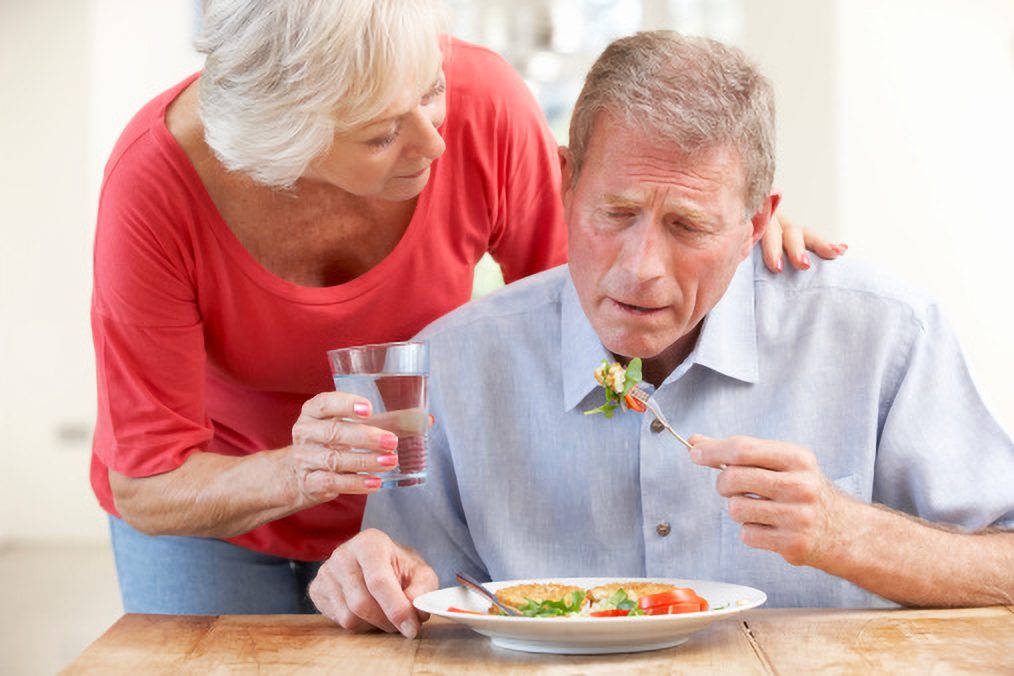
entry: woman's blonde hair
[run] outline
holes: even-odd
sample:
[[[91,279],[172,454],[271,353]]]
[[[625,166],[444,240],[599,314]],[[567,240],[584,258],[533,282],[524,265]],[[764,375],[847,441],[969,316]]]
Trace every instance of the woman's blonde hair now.
[[[650,31],[619,39],[609,45],[590,70],[575,106],[569,132],[569,156],[574,169],[572,179],[576,183],[596,121],[603,112],[658,138],[660,143],[674,143],[690,160],[726,144],[736,148],[743,163],[746,216],[752,215],[770,191],[775,171],[775,115],[773,90],[770,83],[740,50],[706,38],[684,37],[672,31]]]
[[[448,15],[443,0],[206,0],[202,29],[195,46],[207,56],[200,86],[200,113],[208,145],[227,169],[243,172],[262,184],[284,188],[292,186],[313,160],[328,149],[335,135],[379,116],[409,86],[421,94],[434,82],[442,60],[441,46]]]

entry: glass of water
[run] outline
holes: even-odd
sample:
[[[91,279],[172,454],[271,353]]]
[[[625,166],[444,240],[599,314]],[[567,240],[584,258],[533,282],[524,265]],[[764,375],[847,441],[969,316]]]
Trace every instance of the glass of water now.
[[[429,419],[427,389],[429,370],[428,344],[424,342],[399,342],[365,345],[332,350],[327,353],[336,390],[368,398],[372,405],[372,415],[365,420],[355,421],[390,431],[398,437],[398,465],[390,471],[377,474],[385,488],[421,485],[426,482],[427,446]]]

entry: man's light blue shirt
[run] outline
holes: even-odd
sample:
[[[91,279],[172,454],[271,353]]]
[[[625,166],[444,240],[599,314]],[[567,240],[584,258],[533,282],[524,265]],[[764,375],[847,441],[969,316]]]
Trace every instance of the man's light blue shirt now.
[[[430,407],[437,421],[430,434],[429,481],[421,487],[381,491],[369,498],[363,527],[377,527],[424,555],[447,587],[458,569],[490,580],[585,576],[663,576],[739,583],[765,590],[772,606],[871,606],[881,601],[858,587],[812,568],[791,566],[775,553],[746,547],[715,488],[716,471],[692,464],[685,449],[670,434],[653,431],[651,414],[583,415],[605,401],[592,373],[606,359],[613,361],[582,311],[566,265],[514,284],[439,319],[420,335],[431,343]],[[655,396],[677,432],[715,437],[748,436],[799,443],[814,451],[824,473],[849,495],[973,531],[991,525],[1014,527],[1014,444],[982,401],[953,334],[930,298],[855,260],[821,264],[806,272],[768,273],[756,253],[739,267],[724,297],[708,315],[694,352],[661,385]]]

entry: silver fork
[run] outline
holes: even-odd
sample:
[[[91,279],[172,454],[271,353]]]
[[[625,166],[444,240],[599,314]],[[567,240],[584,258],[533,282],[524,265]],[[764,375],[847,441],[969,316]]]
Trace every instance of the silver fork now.
[[[691,444],[673,429],[661,410],[654,398],[638,386],[636,385],[629,390],[629,394],[634,398],[646,405],[658,421],[680,442],[689,450],[693,448]]]
[[[523,615],[519,611],[512,607],[504,604],[497,598],[495,594],[488,589],[482,584],[466,573],[460,571],[456,573],[456,580],[463,586],[484,597],[509,616],[519,616]]]

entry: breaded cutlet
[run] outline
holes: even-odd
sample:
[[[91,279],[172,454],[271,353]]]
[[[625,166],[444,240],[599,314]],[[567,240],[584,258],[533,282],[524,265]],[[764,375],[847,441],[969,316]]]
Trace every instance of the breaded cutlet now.
[[[547,600],[558,601],[571,592],[585,592],[582,588],[576,586],[553,583],[537,583],[535,584],[521,584],[503,588],[495,592],[496,597],[505,605],[516,608],[520,608],[528,603],[529,598],[537,603]],[[493,605],[490,609],[490,614],[497,614],[501,611]],[[588,603],[587,597],[581,606]]]
[[[655,582],[645,582],[629,581],[627,582],[615,582],[593,588],[587,591],[590,603],[594,603],[608,599],[619,589],[623,589],[631,600],[636,601],[642,596],[650,595],[677,588],[672,585]]]

